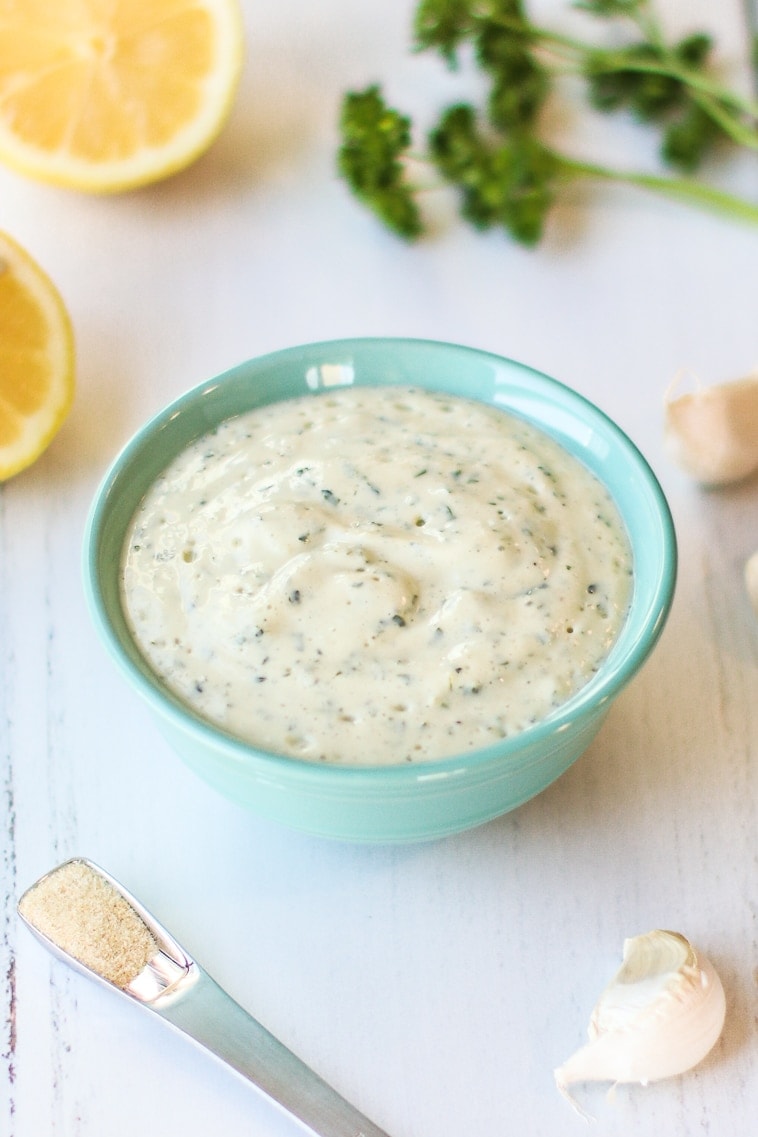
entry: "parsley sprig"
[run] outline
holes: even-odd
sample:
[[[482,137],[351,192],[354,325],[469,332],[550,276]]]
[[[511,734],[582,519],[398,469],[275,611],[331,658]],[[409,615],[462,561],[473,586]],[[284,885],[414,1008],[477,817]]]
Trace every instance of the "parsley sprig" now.
[[[549,211],[563,186],[585,177],[626,183],[757,223],[758,205],[720,191],[695,176],[703,163],[727,144],[758,150],[758,104],[725,86],[712,74],[712,37],[698,31],[670,44],[665,38],[651,0],[575,0],[574,6],[625,31],[623,42],[609,47],[587,42],[531,22],[524,0],[420,0],[415,11],[413,33],[415,50],[437,52],[451,69],[459,66],[463,50],[471,51],[477,68],[487,81],[481,106],[461,103],[445,108],[429,133],[420,160],[433,166],[442,180],[457,188],[462,216],[477,229],[501,227],[526,246],[539,243]],[[413,132],[412,119],[387,103],[379,84],[345,94],[341,108],[338,168],[354,192],[391,230],[412,241],[425,231],[416,188],[411,178]],[[560,76],[575,74],[584,79],[589,103],[602,112],[625,111],[658,132],[661,163],[669,171],[659,175],[618,169],[573,158],[545,141],[539,120]]]

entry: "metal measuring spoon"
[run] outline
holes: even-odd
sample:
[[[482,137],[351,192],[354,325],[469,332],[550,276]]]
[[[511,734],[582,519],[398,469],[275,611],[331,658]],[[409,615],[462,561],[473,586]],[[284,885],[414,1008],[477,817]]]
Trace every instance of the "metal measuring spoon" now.
[[[318,1137],[390,1137],[355,1108],[236,1003],[121,884],[90,861],[78,857],[59,866],[32,885],[19,900],[18,911],[27,926],[47,949],[72,967],[138,1003],[224,1061]],[[112,910],[101,913],[103,920],[93,919],[83,931],[89,938],[83,949],[72,947],[70,913],[60,913],[74,892],[62,874],[74,869],[91,883]],[[116,980],[118,960],[113,960],[112,945],[106,944],[102,954],[97,941],[105,936],[108,917],[115,932],[134,921],[138,940],[142,934],[150,959],[132,975],[127,969],[125,981]],[[36,898],[49,895],[57,912],[47,919]],[[131,912],[121,907],[125,901]]]

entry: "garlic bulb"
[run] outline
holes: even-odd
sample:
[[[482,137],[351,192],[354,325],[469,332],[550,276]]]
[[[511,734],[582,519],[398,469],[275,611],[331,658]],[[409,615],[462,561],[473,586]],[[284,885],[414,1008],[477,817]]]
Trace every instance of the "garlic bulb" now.
[[[750,602],[754,611],[758,616],[758,550],[747,560],[744,572],[746,588]]]
[[[705,485],[719,486],[741,479],[758,469],[758,372],[743,379],[724,384],[703,388],[675,398],[671,397],[671,388],[664,405],[664,445],[670,457],[697,481]]]
[[[590,1081],[631,1082],[646,1083],[682,1073],[701,1061],[715,1044],[721,1033],[725,1016],[725,998],[721,982],[708,960],[697,956],[687,939],[675,932],[656,930],[624,941],[622,966],[601,996],[593,1012],[588,1031],[590,1041],[553,1073],[558,1087],[564,1094],[571,1083]]]

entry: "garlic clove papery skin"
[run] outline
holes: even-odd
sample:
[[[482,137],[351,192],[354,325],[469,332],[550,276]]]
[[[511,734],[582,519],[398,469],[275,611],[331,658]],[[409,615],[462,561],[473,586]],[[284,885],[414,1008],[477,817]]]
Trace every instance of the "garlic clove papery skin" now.
[[[749,600],[754,611],[758,616],[758,550],[746,562],[744,571],[745,583]]]
[[[670,458],[700,484],[715,487],[743,479],[758,469],[758,372],[745,378],[728,383],[699,389],[675,398],[667,398],[664,405],[664,446]]]
[[[697,956],[688,941],[678,933],[658,930],[625,941],[621,968],[601,996],[593,1012],[588,1031],[590,1041],[554,1072],[557,1087],[564,1093],[569,1085],[579,1082],[646,1083],[681,1074],[701,1061],[715,1045],[723,1028],[726,1006],[722,983],[708,959]]]

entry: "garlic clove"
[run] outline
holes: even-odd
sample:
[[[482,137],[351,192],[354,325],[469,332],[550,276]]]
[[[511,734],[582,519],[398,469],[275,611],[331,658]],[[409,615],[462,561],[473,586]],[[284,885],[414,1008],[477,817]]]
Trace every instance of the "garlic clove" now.
[[[675,398],[667,397],[664,406],[664,446],[672,460],[703,485],[718,486],[742,479],[758,469],[758,371],[746,378],[697,390]]]
[[[699,1063],[714,1046],[722,1031],[725,1015],[725,997],[721,981],[707,958],[698,957],[687,940],[680,933],[658,930],[625,940],[622,967],[603,992],[593,1012],[588,1031],[590,1040],[553,1073],[558,1087],[564,1094],[571,1083],[590,1081],[633,1082],[645,1083],[680,1074]]]
[[[745,583],[749,600],[754,611],[758,616],[758,550],[746,562],[744,571]]]

